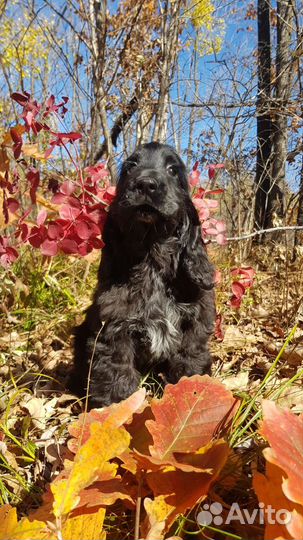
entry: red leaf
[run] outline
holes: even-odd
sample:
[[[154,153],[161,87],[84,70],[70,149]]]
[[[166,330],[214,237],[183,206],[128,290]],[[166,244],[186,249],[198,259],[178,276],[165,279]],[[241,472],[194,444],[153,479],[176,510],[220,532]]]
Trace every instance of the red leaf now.
[[[55,241],[45,240],[40,246],[41,253],[44,255],[51,256],[55,256],[58,252],[58,246],[56,242]]]
[[[224,386],[207,375],[202,376],[196,375],[191,377],[182,377],[178,384],[166,386],[162,399],[152,399],[151,407],[156,421],[148,420],[146,425],[153,438],[154,444],[150,449],[151,455],[164,461],[168,459],[176,452],[194,452],[211,441],[220,423],[230,415],[233,408],[235,413],[235,400],[230,392]]]
[[[36,205],[36,192],[39,185],[40,179],[40,174],[38,170],[32,167],[33,168],[30,168],[26,176],[31,185],[30,191],[30,195],[32,203]]]
[[[11,98],[19,104],[23,106],[24,106],[28,103],[30,96],[27,92],[21,93],[16,92],[11,94]]]
[[[37,226],[32,227],[28,240],[33,247],[39,248],[42,242],[46,239],[47,231],[45,226],[41,225],[40,227],[35,227]]]
[[[71,196],[66,200],[66,204],[63,204],[60,209],[59,212],[60,217],[64,219],[71,220],[75,220],[82,212],[81,204],[79,200],[73,196]]]
[[[58,192],[60,193],[55,193],[52,198],[52,202],[55,204],[61,204],[67,201],[67,195],[63,195],[65,194]]]
[[[224,332],[222,326],[223,319],[221,314],[217,314],[216,316],[215,327],[215,331],[214,333],[216,338],[220,341],[222,341],[224,338]]]
[[[131,421],[134,413],[139,411],[143,408],[146,392],[144,388],[141,388],[126,399],[119,403],[114,403],[104,409],[94,409],[87,413],[80,414],[79,418],[68,428],[70,435],[74,438],[68,442],[68,446],[71,451],[75,453],[79,447],[87,441],[90,435],[90,425],[95,422],[104,423],[109,417],[113,427],[119,427],[126,423]]]
[[[241,275],[243,275],[247,277],[248,278],[253,279],[256,273],[254,269],[251,267],[240,267],[233,269],[231,272],[231,274],[236,276]]]
[[[239,298],[235,296],[233,296],[230,301],[230,303],[231,307],[236,308],[240,308],[242,300],[242,298]]]
[[[7,198],[6,200],[6,204],[8,209],[11,213],[15,213],[19,209],[20,205],[18,201],[16,199],[12,198]]]
[[[103,248],[105,245],[103,241],[102,240],[102,239],[97,238],[93,238],[92,240],[92,244],[94,249],[103,249]]]
[[[84,221],[79,221],[76,226],[76,230],[77,234],[81,239],[86,240],[91,236],[91,232],[90,228],[86,222]]]
[[[44,209],[43,209],[38,213],[37,218],[37,222],[38,226],[43,225],[47,218],[48,214],[46,210]]]
[[[64,234],[64,230],[62,226],[58,223],[56,222],[52,222],[48,224],[48,226],[47,235],[50,240],[57,240],[62,238]]]
[[[208,166],[212,168],[215,169],[220,169],[225,168],[225,164],[223,163],[219,163],[221,164],[212,164]]]
[[[225,235],[223,234],[218,234],[216,237],[216,241],[219,245],[223,245],[222,246],[227,244],[227,240]]]
[[[216,228],[219,233],[222,233],[226,231],[226,224],[222,221],[217,220],[216,224]]]
[[[82,134],[76,132],[60,133],[52,132],[56,137],[55,141],[51,141],[55,144],[57,144],[59,145],[63,143],[76,141],[82,138]]]
[[[14,128],[11,128],[10,130],[10,134],[12,139],[14,143],[22,143],[22,137],[19,132],[18,129]]]
[[[189,176],[189,181],[190,185],[194,187],[199,185],[200,183],[200,176],[201,176],[199,171],[194,169],[193,170]]]
[[[213,179],[215,176],[215,170],[214,166],[209,166],[208,169],[208,173],[209,179]]]
[[[70,180],[67,180],[63,182],[63,183],[60,187],[60,193],[64,193],[63,194],[68,196],[72,194],[76,189],[76,187],[75,183]]]
[[[77,254],[78,252],[78,247],[77,243],[73,240],[69,239],[64,239],[60,241],[59,246],[62,251],[67,254]]]
[[[28,111],[25,116],[25,118],[24,116],[26,122],[29,127],[31,127],[33,122],[34,116],[34,114],[30,111]]]
[[[233,282],[231,286],[232,292],[236,298],[241,299],[245,293],[245,288],[242,283],[241,284],[238,280],[237,282]]]

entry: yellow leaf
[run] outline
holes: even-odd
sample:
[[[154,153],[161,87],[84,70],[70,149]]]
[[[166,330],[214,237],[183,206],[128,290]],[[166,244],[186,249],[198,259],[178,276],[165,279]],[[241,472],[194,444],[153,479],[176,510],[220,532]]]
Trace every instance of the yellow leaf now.
[[[163,538],[165,530],[166,520],[169,515],[174,508],[166,502],[163,495],[159,495],[153,500],[146,497],[144,500],[144,506],[147,513],[147,518],[144,525],[143,523],[145,540],[154,540],[155,538],[159,539],[159,540]]]
[[[90,428],[90,437],[86,443],[78,450],[72,467],[66,479],[60,479],[51,485],[51,489],[54,496],[53,511],[55,516],[58,517],[67,514],[76,507],[80,499],[79,492],[97,480],[100,475],[107,476],[107,479],[116,477],[117,465],[109,462],[109,460],[119,455],[128,448],[130,440],[130,436],[124,428],[113,428],[108,421],[103,424],[93,423]]]
[[[32,157],[36,159],[41,160],[46,159],[44,153],[45,152],[40,152],[38,148],[38,143],[33,143],[35,144],[23,144],[22,147],[22,151],[24,156],[28,157]]]
[[[17,516],[16,509],[9,506],[10,505],[4,505],[0,510],[0,540],[55,540],[57,537],[54,531],[49,528],[44,522],[38,521],[29,521],[28,518],[24,518],[17,522]]]
[[[105,531],[102,531],[105,514],[105,509],[101,508],[96,513],[92,514],[90,513],[81,515],[71,518],[67,519],[67,520],[62,528],[62,537],[65,540],[104,540],[106,535],[105,536]]]
[[[1,525],[0,532],[0,540],[7,540],[9,537],[10,533],[16,525],[17,523],[17,516],[16,509],[11,507],[8,504],[3,506],[0,509],[0,521]]]

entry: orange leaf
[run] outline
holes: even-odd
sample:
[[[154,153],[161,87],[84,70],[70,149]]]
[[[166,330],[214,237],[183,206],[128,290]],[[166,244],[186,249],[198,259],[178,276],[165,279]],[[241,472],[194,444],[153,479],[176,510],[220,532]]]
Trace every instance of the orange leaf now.
[[[134,504],[133,500],[122,483],[120,476],[109,480],[101,482],[96,482],[86,489],[80,492],[80,500],[77,509],[80,508],[83,512],[83,505],[87,508],[91,508],[97,506],[112,505],[119,499],[123,500],[127,500]]]
[[[236,402],[231,392],[220,383],[211,378],[207,375],[203,376],[196,375],[189,378],[184,377],[175,385],[167,385],[162,398],[152,400],[151,406],[155,419],[147,421],[146,425],[153,438],[154,445],[150,447],[151,455],[164,461],[168,460],[174,452],[193,452],[210,442],[217,434],[218,429],[221,429],[226,422],[236,410]]]
[[[11,134],[11,129],[4,134],[2,144],[5,145],[10,145],[13,141]],[[18,124],[10,128],[14,130],[14,132],[21,136],[25,133],[25,128],[22,124]]]
[[[264,504],[266,508],[271,507],[274,511],[273,516],[268,519],[267,513],[264,513],[265,517],[265,538],[266,540],[278,538],[280,536],[283,538],[288,539],[295,538],[289,534],[285,525],[274,518],[277,512],[283,509],[291,513],[295,509],[295,504],[287,499],[283,493],[281,488],[283,478],[281,469],[275,465],[268,463],[266,465],[266,475],[255,473],[253,480],[253,486],[260,502]]]
[[[84,413],[80,415],[78,420],[69,427],[69,433],[75,438],[68,442],[69,449],[73,452],[76,452],[79,447],[86,442],[89,437],[91,424],[95,422],[103,423],[110,417],[111,427],[119,427],[132,419],[132,415],[137,411],[141,409],[144,403],[146,390],[142,388],[120,403],[115,403],[104,409],[94,409],[88,413]]]
[[[296,415],[289,410],[282,410],[273,402],[265,399],[262,404],[264,419],[261,425],[261,433],[268,441],[271,447],[265,450],[264,454],[267,460],[281,468],[286,474],[288,479],[284,479],[282,489],[287,498],[302,505],[303,503],[303,418]]]
[[[10,165],[9,158],[7,152],[5,148],[0,146],[0,178],[4,179],[5,178],[5,174],[9,171]]]
[[[192,472],[186,472],[173,466],[164,467],[159,471],[147,473],[147,482],[155,496],[164,495],[166,503],[174,507],[174,511],[170,513],[166,526],[167,530],[178,514],[183,513],[187,510],[194,507],[197,503],[207,496],[210,486],[218,476],[224,465],[229,452],[228,444],[221,440],[214,443],[209,448],[210,455],[208,457],[208,452],[203,453],[203,449],[200,450],[200,470],[197,469]]]
[[[77,453],[66,478],[57,480],[50,486],[54,497],[53,511],[56,518],[69,513],[76,507],[80,501],[80,492],[97,480],[99,476],[105,474],[108,478],[115,477],[118,465],[109,462],[110,459],[118,456],[128,448],[130,437],[128,433],[122,428],[114,428],[107,422],[103,424],[93,423],[90,427],[91,436]]]

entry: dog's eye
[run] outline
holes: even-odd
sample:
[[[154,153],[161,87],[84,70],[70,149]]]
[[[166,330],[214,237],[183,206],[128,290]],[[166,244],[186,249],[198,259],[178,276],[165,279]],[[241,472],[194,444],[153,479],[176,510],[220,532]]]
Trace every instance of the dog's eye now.
[[[138,165],[137,161],[126,161],[125,164],[125,168],[127,173],[128,173],[132,170]]]
[[[179,175],[178,174],[178,170],[177,166],[173,165],[168,165],[167,167],[167,171],[170,175],[175,176]]]

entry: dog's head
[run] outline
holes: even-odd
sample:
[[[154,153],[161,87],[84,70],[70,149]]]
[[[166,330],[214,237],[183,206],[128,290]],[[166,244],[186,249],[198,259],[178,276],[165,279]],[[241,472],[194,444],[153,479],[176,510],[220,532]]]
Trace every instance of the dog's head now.
[[[184,164],[172,147],[163,144],[152,142],[138,147],[132,155],[124,161],[117,187],[117,194],[116,203],[120,212],[124,213],[131,220],[149,225],[155,224],[161,220],[167,220],[178,219],[188,205],[190,199],[186,169]]]
[[[127,247],[127,258],[131,260],[130,252],[142,258],[153,244],[163,240],[172,239],[170,250],[174,249],[174,259],[175,267],[179,269],[179,279],[184,283],[190,283],[193,290],[193,296],[198,297],[202,289],[209,289],[213,287],[213,269],[208,260],[201,236],[201,226],[198,214],[190,196],[186,168],[184,164],[172,147],[155,142],[140,146],[123,164],[117,187],[117,195],[110,208],[110,217],[109,225],[104,232],[105,243],[112,244],[114,231],[119,231],[118,236],[124,238],[124,242]],[[171,268],[171,252],[167,258],[166,264]]]

